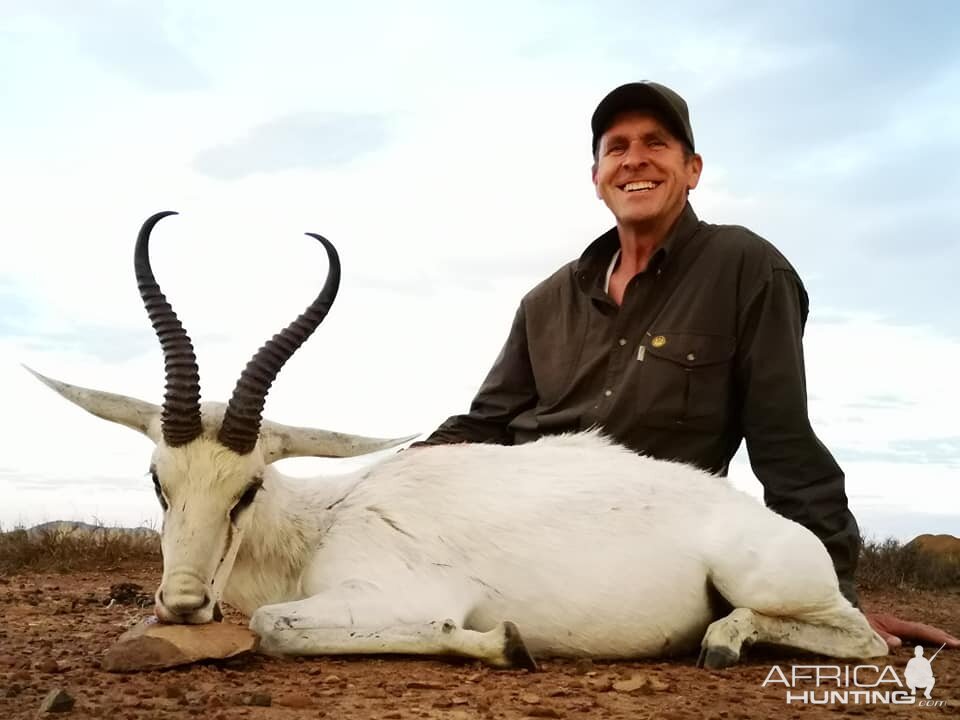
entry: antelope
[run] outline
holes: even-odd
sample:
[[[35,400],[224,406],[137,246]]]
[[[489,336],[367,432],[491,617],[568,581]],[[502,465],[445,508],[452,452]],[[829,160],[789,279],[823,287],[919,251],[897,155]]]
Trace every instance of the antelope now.
[[[163,576],[155,595],[155,613],[162,622],[196,624],[215,620],[221,599],[247,615],[263,652],[282,655],[385,654],[455,655],[478,659],[494,667],[536,668],[536,657],[582,657],[617,659],[677,656],[701,648],[697,665],[718,669],[738,662],[744,646],[759,641],[841,658],[884,656],[888,646],[842,593],[826,548],[809,530],[773,512],[726,481],[691,466],[639,456],[595,431],[548,437],[518,446],[467,444],[414,448],[394,453],[370,467],[344,476],[299,480],[280,474],[273,463],[293,456],[348,457],[397,448],[413,438],[382,439],[279,424],[262,418],[266,395],[282,366],[323,321],[338,292],[341,265],[335,247],[321,235],[306,233],[324,246],[328,260],[327,276],[319,295],[293,323],[261,347],[244,369],[228,404],[200,402],[199,372],[191,340],[154,279],[147,246],[154,225],[171,211],[150,216],[137,235],[134,264],[139,291],[165,356],[166,386],[163,407],[130,397],[70,385],[33,372],[46,385],[90,413],[138,431],[156,443],[149,469],[162,511]]]

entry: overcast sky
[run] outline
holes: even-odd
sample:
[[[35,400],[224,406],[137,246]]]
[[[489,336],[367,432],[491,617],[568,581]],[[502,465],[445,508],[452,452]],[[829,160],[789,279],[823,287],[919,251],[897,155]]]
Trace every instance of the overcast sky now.
[[[134,525],[160,517],[147,476],[149,441],[74,408],[28,376],[19,362],[69,382],[161,401],[163,359],[136,291],[131,262],[135,233],[156,210],[177,209],[154,233],[154,269],[198,349],[204,399],[226,399],[249,355],[312,300],[327,271],[322,247],[302,234],[319,231],[337,244],[344,266],[340,296],[328,320],[279,375],[265,408],[270,419],[375,435],[429,432],[448,415],[464,410],[497,353],[521,295],[613,224],[590,184],[589,116],[601,96],[620,83],[647,78],[671,85],[687,99],[705,170],[691,201],[703,220],[746,225],[775,243],[800,271],[812,298],[806,341],[811,413],[816,430],[847,471],[850,501],[867,535],[909,537],[923,531],[960,533],[960,287],[955,278],[960,262],[960,6],[952,2],[627,3],[623,2],[320,2],[9,0],[0,5],[0,239],[3,261],[0,267],[0,525],[72,518]],[[292,473],[346,470],[343,462],[298,460],[284,463]],[[731,473],[739,487],[760,493],[742,456]]]

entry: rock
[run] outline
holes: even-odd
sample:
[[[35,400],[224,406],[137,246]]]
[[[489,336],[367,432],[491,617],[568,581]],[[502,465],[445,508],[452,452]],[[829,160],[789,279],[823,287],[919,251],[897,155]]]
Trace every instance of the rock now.
[[[109,595],[106,604],[112,601],[117,604],[132,605],[136,605],[140,607],[146,607],[154,604],[154,600],[153,595],[143,592],[143,588],[140,584],[125,582],[111,585]]]
[[[51,658],[46,658],[36,662],[33,667],[39,671],[45,673],[58,673],[61,669],[56,660]]]
[[[537,706],[526,711],[526,714],[531,717],[552,718],[562,718],[563,716],[560,712],[553,708],[547,707]]]
[[[612,685],[613,690],[623,693],[631,693],[648,688],[648,681],[645,676],[637,674],[632,676],[631,679],[614,682]]]
[[[575,668],[575,672],[578,674],[586,674],[594,670],[594,665],[591,659],[587,658],[581,658],[576,661]]]
[[[165,686],[164,691],[164,696],[169,699],[180,699],[185,697],[185,690],[179,685],[171,683]]]
[[[59,688],[50,691],[43,700],[38,711],[38,715],[52,713],[69,712],[73,707],[75,703],[74,698],[65,691]]]
[[[272,698],[269,693],[257,692],[250,696],[248,704],[252,706],[269,707],[272,705]]]
[[[654,692],[662,692],[666,691],[670,689],[670,683],[663,681],[658,678],[654,677],[648,677],[648,685],[650,689]]]
[[[315,703],[311,697],[303,693],[288,693],[277,697],[274,701],[275,705],[300,709],[313,707]]]
[[[423,681],[410,681],[405,684],[408,689],[421,689],[440,690],[445,689],[445,685],[439,682]]]
[[[641,674],[636,674],[626,680],[622,680],[613,683],[612,689],[618,692],[627,693],[641,692],[645,694],[656,692],[661,692],[669,689],[669,683],[663,682],[657,678]]]
[[[525,692],[520,695],[521,701],[527,704],[535,705],[540,703],[540,697],[533,693]]]
[[[124,633],[105,655],[102,664],[103,669],[112,672],[126,672],[164,668],[191,663],[199,660],[228,658],[253,650],[256,645],[256,635],[245,627],[223,623],[213,623],[201,625],[181,625],[163,624],[150,617]]]
[[[597,692],[607,692],[611,690],[613,686],[613,682],[609,676],[606,676],[598,678],[593,678],[588,681],[588,686]]]

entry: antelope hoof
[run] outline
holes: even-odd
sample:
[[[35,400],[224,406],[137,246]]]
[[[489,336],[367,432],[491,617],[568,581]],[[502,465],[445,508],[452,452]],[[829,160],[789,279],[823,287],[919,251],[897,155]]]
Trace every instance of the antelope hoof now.
[[[504,655],[508,663],[508,667],[528,670],[534,672],[538,670],[538,666],[526,647],[524,643],[519,630],[513,622],[507,621],[504,624]]]
[[[735,665],[739,660],[739,656],[736,652],[726,647],[719,646],[715,647],[706,647],[702,648],[696,666],[712,670],[723,669]]]

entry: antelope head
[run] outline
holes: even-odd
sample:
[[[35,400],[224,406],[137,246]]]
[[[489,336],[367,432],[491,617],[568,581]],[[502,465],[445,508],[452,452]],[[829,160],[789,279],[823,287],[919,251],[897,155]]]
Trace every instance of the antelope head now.
[[[28,370],[59,394],[96,416],[133,428],[156,443],[149,470],[163,514],[161,541],[164,567],[162,581],[156,593],[155,613],[162,622],[202,624],[214,619],[218,601],[232,569],[245,530],[250,529],[267,467],[279,459],[298,456],[350,457],[397,446],[412,438],[381,439],[282,425],[261,419],[265,398],[280,369],[324,319],[338,292],[341,265],[334,246],[320,235],[307,233],[324,245],[330,264],[321,293],[295,321],[261,347],[243,370],[228,404],[200,402],[199,370],[191,340],[154,279],[149,259],[149,235],[158,221],[174,212],[161,212],[149,218],[139,231],[134,254],[135,272],[140,294],[163,351],[167,379],[162,407],[131,397],[70,385]]]

